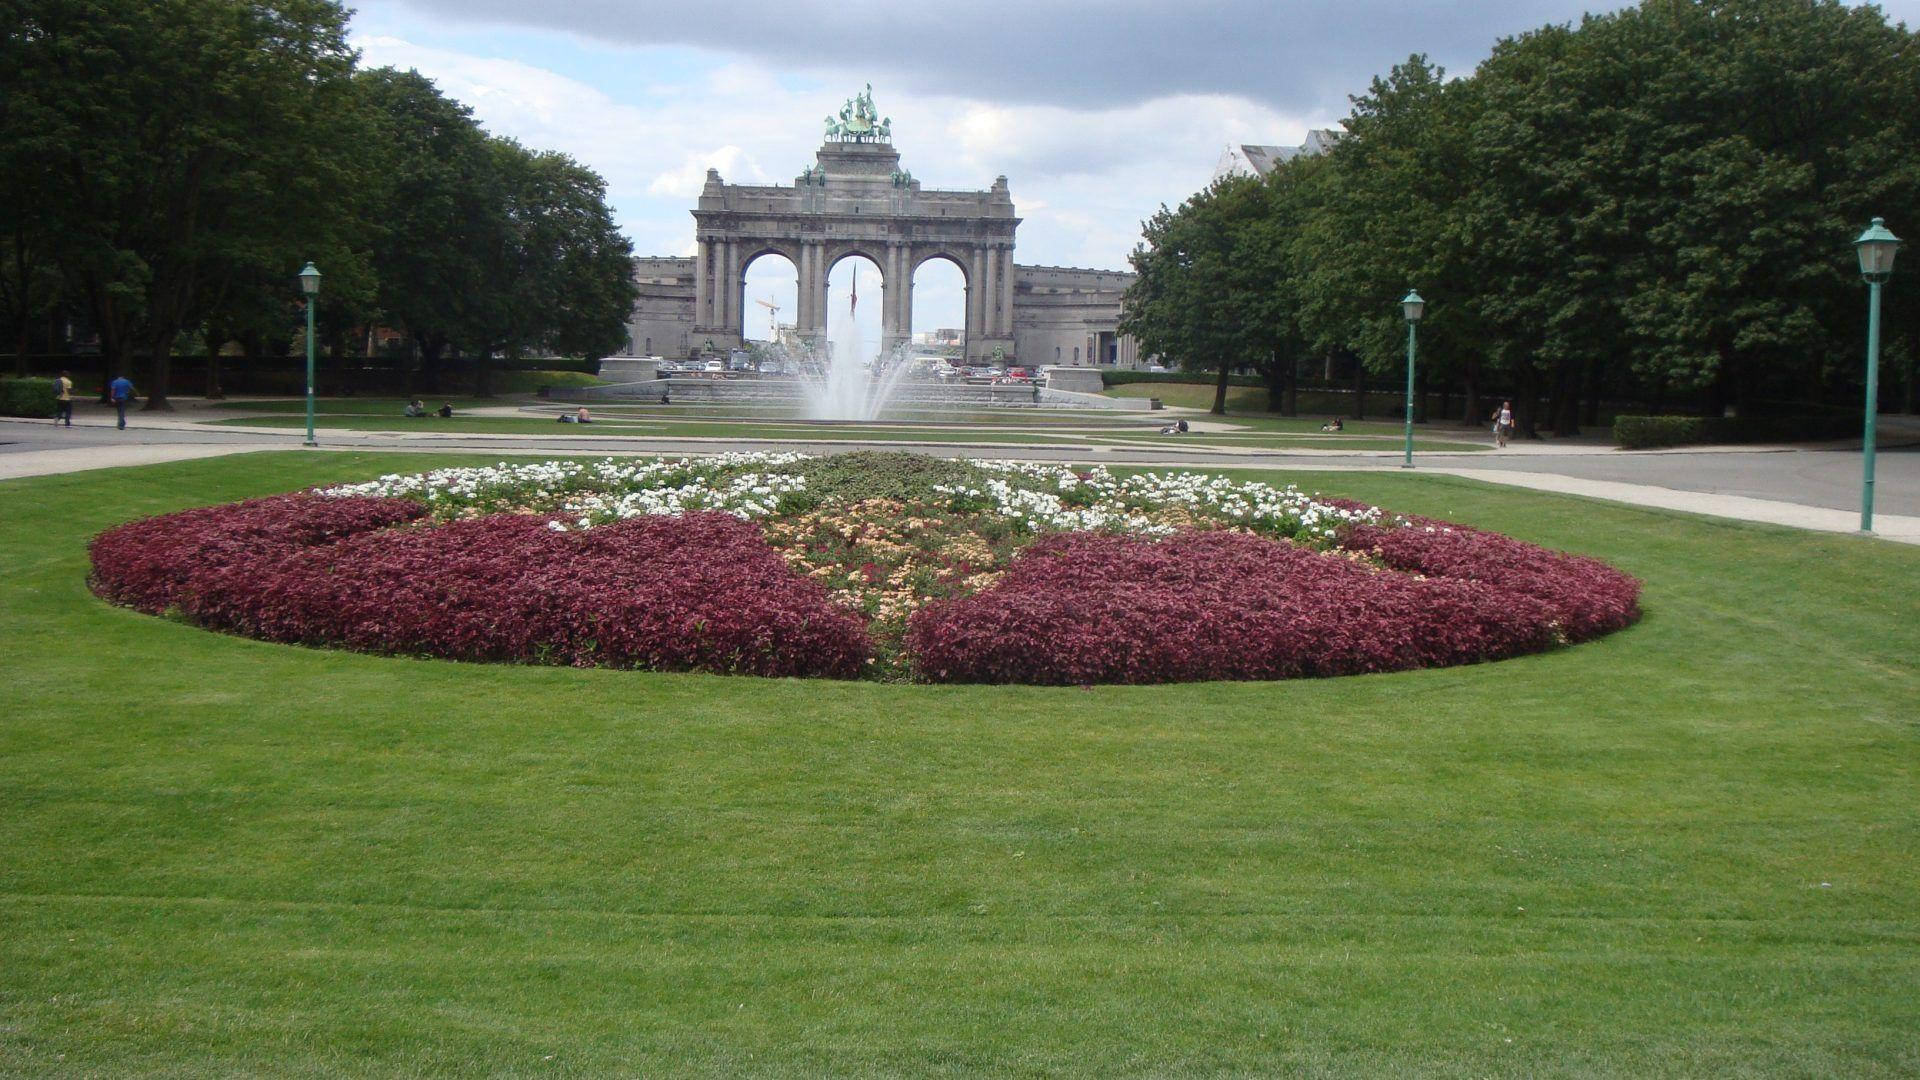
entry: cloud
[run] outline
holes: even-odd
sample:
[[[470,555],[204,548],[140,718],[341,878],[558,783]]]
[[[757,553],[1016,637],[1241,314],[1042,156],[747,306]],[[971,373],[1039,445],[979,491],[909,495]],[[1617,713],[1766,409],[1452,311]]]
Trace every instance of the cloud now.
[[[648,187],[649,194],[690,200],[696,197],[704,186],[707,169],[716,169],[728,182],[765,184],[769,181],[764,171],[738,146],[728,145],[709,151],[689,153],[680,168],[659,174]]]
[[[691,207],[711,166],[730,182],[785,183],[810,164],[822,134],[820,119],[863,83],[852,71],[832,74],[831,90],[783,90],[787,76],[769,65],[686,50],[618,50],[613,64],[598,67],[563,48],[540,65],[519,57],[538,53],[528,35],[503,36],[481,43],[495,54],[425,42],[392,32],[356,37],[367,64],[418,68],[451,96],[469,103],[487,129],[538,148],[565,151],[605,176],[618,220],[642,253],[679,253],[691,250]],[[875,87],[876,102],[894,119],[895,143],[907,166],[926,187],[979,191],[1006,174],[1022,222],[1018,256],[1025,262],[1120,268],[1137,237],[1139,223],[1163,202],[1177,202],[1205,184],[1227,141],[1296,142],[1325,116],[1295,117],[1228,95],[1185,95],[1102,108],[1032,106]],[[673,68],[682,77],[622,86],[619,71]]]

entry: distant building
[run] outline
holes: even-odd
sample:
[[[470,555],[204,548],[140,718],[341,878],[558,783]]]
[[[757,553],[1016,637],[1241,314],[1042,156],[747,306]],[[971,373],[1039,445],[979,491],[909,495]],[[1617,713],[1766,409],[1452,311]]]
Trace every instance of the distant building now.
[[[1317,156],[1329,150],[1345,134],[1337,129],[1311,129],[1304,143],[1296,147],[1247,144],[1229,145],[1225,148],[1212,177],[1216,181],[1229,176],[1248,176],[1265,177],[1278,165],[1302,156]]]
[[[826,135],[813,164],[787,185],[730,185],[710,168],[694,213],[696,253],[693,257],[641,257],[633,261],[638,298],[628,321],[629,349],[639,354],[678,357],[729,350],[745,342],[748,306],[742,282],[750,264],[764,256],[779,255],[793,265],[799,282],[793,333],[806,348],[825,350],[828,273],[841,258],[864,256],[880,269],[882,351],[912,340],[913,272],[927,261],[941,260],[958,267],[967,288],[964,326],[936,329],[933,344],[958,350],[969,362],[1129,366],[1137,361],[1135,342],[1118,332],[1121,296],[1134,276],[1130,272],[1020,265],[1013,261],[1015,231],[1019,223],[1005,176],[978,191],[927,189],[900,165],[888,118],[877,115],[869,92],[847,102],[837,122],[829,116]]]

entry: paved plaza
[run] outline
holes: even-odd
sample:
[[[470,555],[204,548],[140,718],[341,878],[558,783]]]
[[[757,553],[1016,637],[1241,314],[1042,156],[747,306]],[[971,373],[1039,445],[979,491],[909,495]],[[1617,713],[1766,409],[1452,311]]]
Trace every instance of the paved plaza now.
[[[1595,442],[1565,443],[1546,438],[1494,452],[1417,454],[1419,470],[1637,505],[1832,532],[1851,532],[1858,527],[1861,461],[1857,445],[1749,448],[1708,447],[1627,453]],[[47,421],[0,420],[0,479],[300,447],[303,434],[286,428],[207,427],[184,413],[165,417],[135,413],[127,431],[115,430],[110,412],[82,405],[73,428],[56,427]],[[846,440],[703,438],[581,434],[530,435],[322,430],[320,450],[500,454],[699,454],[731,449],[783,449],[825,454],[861,448],[855,428]],[[983,429],[980,443],[888,443],[937,455],[1099,463],[1115,466],[1282,469],[1299,471],[1399,469],[1398,451],[1222,448],[1168,441],[1163,447],[996,444],[992,429]],[[1875,533],[1886,539],[1920,544],[1920,419],[1890,415],[1881,421],[1884,442],[1878,458]]]

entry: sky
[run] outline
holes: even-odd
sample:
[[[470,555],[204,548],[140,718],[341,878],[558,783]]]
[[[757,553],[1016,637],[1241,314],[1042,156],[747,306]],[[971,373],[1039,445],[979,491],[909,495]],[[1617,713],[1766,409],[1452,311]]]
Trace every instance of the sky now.
[[[1020,216],[1015,259],[1021,263],[1124,269],[1144,219],[1204,187],[1229,143],[1298,145],[1309,128],[1335,126],[1372,77],[1419,52],[1454,74],[1468,74],[1500,38],[1580,17],[1591,5],[1577,0],[1499,0],[1427,5],[1406,0],[867,0],[362,0],[350,32],[364,65],[417,69],[471,109],[488,130],[541,150],[563,151],[602,174],[617,222],[643,256],[692,253],[691,209],[709,166],[730,182],[787,184],[813,161],[826,118],[869,82],[905,167],[927,188],[982,190],[1005,174]],[[960,325],[960,275],[935,262],[916,277],[914,329]],[[764,258],[748,269],[748,296],[782,305],[781,321],[792,320],[793,270],[782,259]],[[877,308],[878,271],[869,265],[861,282],[863,324]],[[1920,0],[1880,4],[1892,19],[1920,24]],[[766,309],[749,304],[749,336],[766,337]],[[830,280],[835,311],[845,304],[845,262]]]

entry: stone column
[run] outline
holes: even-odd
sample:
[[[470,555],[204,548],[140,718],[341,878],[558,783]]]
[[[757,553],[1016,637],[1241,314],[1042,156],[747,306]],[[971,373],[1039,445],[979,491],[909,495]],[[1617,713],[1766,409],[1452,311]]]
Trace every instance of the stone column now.
[[[710,262],[709,253],[709,242],[703,238],[696,241],[696,292],[693,323],[696,330],[705,328],[710,322],[711,289],[709,283]]]
[[[902,246],[890,243],[885,252],[883,271],[882,341],[881,348],[883,355],[890,354],[894,347],[906,337],[905,325],[908,319],[903,316],[902,300],[909,290],[903,269],[907,261]]]
[[[999,251],[997,247],[989,246],[986,250],[986,302],[984,323],[988,337],[1000,337],[1000,290]]]
[[[985,344],[986,332],[984,314],[987,304],[984,251],[978,246],[971,251],[967,279],[966,356],[969,361],[982,359],[990,355],[990,347]]]
[[[1000,336],[1007,338],[1014,336],[1014,248],[1000,248]]]
[[[730,240],[721,241],[720,271],[716,283],[719,300],[717,306],[715,324],[722,329],[730,329],[733,324],[733,307],[736,302],[734,295],[738,279],[734,269],[734,242]]]

